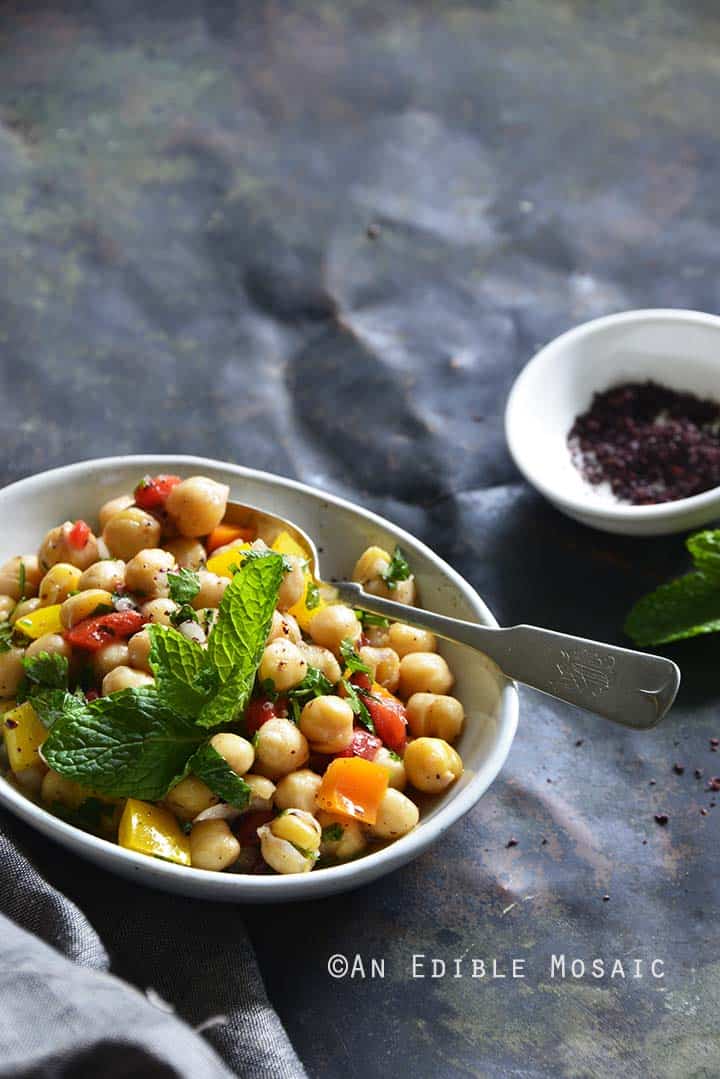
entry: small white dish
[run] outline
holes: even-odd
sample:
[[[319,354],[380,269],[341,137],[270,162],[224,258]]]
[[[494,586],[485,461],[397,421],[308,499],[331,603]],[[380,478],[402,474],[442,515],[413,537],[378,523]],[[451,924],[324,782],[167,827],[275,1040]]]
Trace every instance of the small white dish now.
[[[562,512],[583,523],[605,531],[630,535],[660,535],[699,528],[720,516],[720,487],[674,502],[645,506],[623,504],[606,492],[587,483],[572,463],[566,440],[575,418],[589,408],[594,393],[627,381],[653,380],[674,389],[720,400],[720,317],[687,310],[660,309],[631,311],[590,321],[556,338],[535,355],[515,381],[506,406],[505,431],[512,458],[527,480]]]
[[[127,456],[82,462],[26,478],[0,491],[0,518],[3,522],[0,559],[35,550],[49,528],[66,519],[83,518],[95,522],[99,506],[107,499],[132,490],[143,474],[165,472],[187,476],[202,473],[230,486],[231,498],[272,511],[297,523],[318,542],[325,576],[346,576],[357,555],[373,542],[390,547],[399,542],[409,555],[425,606],[440,613],[496,627],[492,614],[468,583],[423,544],[389,522],[357,506],[297,482],[213,460],[186,456]],[[299,875],[259,876],[212,872],[182,867],[130,851],[69,825],[25,797],[0,775],[0,804],[65,847],[107,869],[143,884],[193,897],[234,902],[279,902],[323,896],[364,885],[417,857],[473,807],[497,775],[508,754],[519,721],[517,688],[488,660],[463,646],[447,643],[441,648],[456,676],[455,691],[464,704],[467,718],[458,746],[467,769],[459,782],[433,804],[414,831],[383,849],[352,862]]]

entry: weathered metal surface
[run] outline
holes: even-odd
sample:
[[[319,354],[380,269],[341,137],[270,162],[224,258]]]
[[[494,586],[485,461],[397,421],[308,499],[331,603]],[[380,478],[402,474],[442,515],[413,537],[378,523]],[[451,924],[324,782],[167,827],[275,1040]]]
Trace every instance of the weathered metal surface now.
[[[711,3],[592,4],[576,2],[276,4],[100,2],[41,4],[30,1],[0,8],[0,383],[4,481],[82,457],[136,450],[198,452],[298,476],[356,498],[417,532],[471,579],[505,623],[521,620],[616,640],[631,599],[682,564],[679,541],[624,540],[593,533],[560,517],[521,485],[503,446],[500,416],[510,382],[537,345],[578,321],[625,307],[670,305],[718,310],[719,16]],[[718,813],[705,783],[720,767],[708,739],[720,735],[716,640],[675,648],[685,679],[677,708],[662,728],[646,736],[614,729],[525,692],[520,732],[502,777],[460,827],[418,862],[362,892],[314,904],[252,911],[249,922],[273,998],[312,1075],[539,1076],[695,1079],[718,1075]],[[664,960],[664,980],[550,979],[551,953],[583,958]],[[413,952],[443,958],[526,959],[525,979],[411,978]],[[325,964],[333,952],[386,958],[385,980],[330,979]],[[47,847],[48,864],[70,856]]]

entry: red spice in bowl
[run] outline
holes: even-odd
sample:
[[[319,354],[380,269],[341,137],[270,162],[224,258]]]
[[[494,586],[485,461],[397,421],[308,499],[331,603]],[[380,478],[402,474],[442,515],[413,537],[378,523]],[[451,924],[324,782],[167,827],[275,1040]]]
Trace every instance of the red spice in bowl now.
[[[568,444],[574,464],[591,485],[608,484],[617,500],[636,505],[647,505],[669,502],[699,494],[720,485],[720,403],[671,389],[651,381],[641,383],[628,382],[594,395],[590,408],[576,418],[568,436]]]

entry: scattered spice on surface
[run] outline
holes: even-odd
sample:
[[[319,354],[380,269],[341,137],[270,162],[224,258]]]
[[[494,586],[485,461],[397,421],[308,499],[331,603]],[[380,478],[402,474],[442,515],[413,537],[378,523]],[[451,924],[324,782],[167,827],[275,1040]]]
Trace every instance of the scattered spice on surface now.
[[[683,775],[685,771],[685,766],[676,762],[673,766],[673,771],[678,775]]]
[[[720,403],[647,381],[643,383],[628,382],[594,395],[590,408],[576,418],[568,436],[568,445],[574,465],[591,485],[608,484],[614,496],[620,501],[636,505],[658,504],[692,496],[720,485]]]
[[[664,813],[655,814],[654,818],[657,824],[661,826],[667,825],[669,818],[668,814]]]
[[[604,902],[608,902],[610,899],[610,898],[609,894],[605,894],[602,898]]]
[[[508,849],[509,848],[517,846],[519,841],[515,838],[514,837],[509,839],[506,845]]]
[[[697,780],[701,779],[703,776],[703,770],[697,767],[694,771],[694,775]]]
[[[720,740],[716,737],[712,737],[709,741],[711,751],[717,751],[720,744]]]
[[[656,780],[652,779],[648,782],[649,787],[650,786],[655,786],[656,784]]]
[[[578,747],[582,746],[584,742],[584,739],[577,739],[574,746]]]
[[[720,777],[711,777],[705,790],[712,791],[720,791]]]
[[[381,232],[380,226],[376,223],[372,223],[367,226],[366,234],[369,239],[376,239],[380,236]]]
[[[708,814],[708,810],[704,808],[701,808],[700,810],[700,814],[704,816],[707,816]]]

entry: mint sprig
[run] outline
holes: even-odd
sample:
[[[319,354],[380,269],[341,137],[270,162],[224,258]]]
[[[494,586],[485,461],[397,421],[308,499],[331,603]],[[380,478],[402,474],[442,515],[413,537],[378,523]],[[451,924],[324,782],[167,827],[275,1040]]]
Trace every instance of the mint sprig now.
[[[172,571],[168,572],[167,576],[170,598],[179,605],[190,604],[200,590],[200,580],[198,572],[185,568],[181,568],[176,572]]]
[[[625,632],[640,647],[655,646],[708,633],[720,631],[720,530],[708,530],[692,535],[685,543],[693,559],[695,570],[660,586],[637,602],[629,613],[625,623]]]
[[[251,794],[251,789],[248,783],[231,768],[221,754],[208,742],[203,745],[193,756],[189,763],[189,770],[203,780],[209,788],[225,802],[240,810],[247,808]]]

